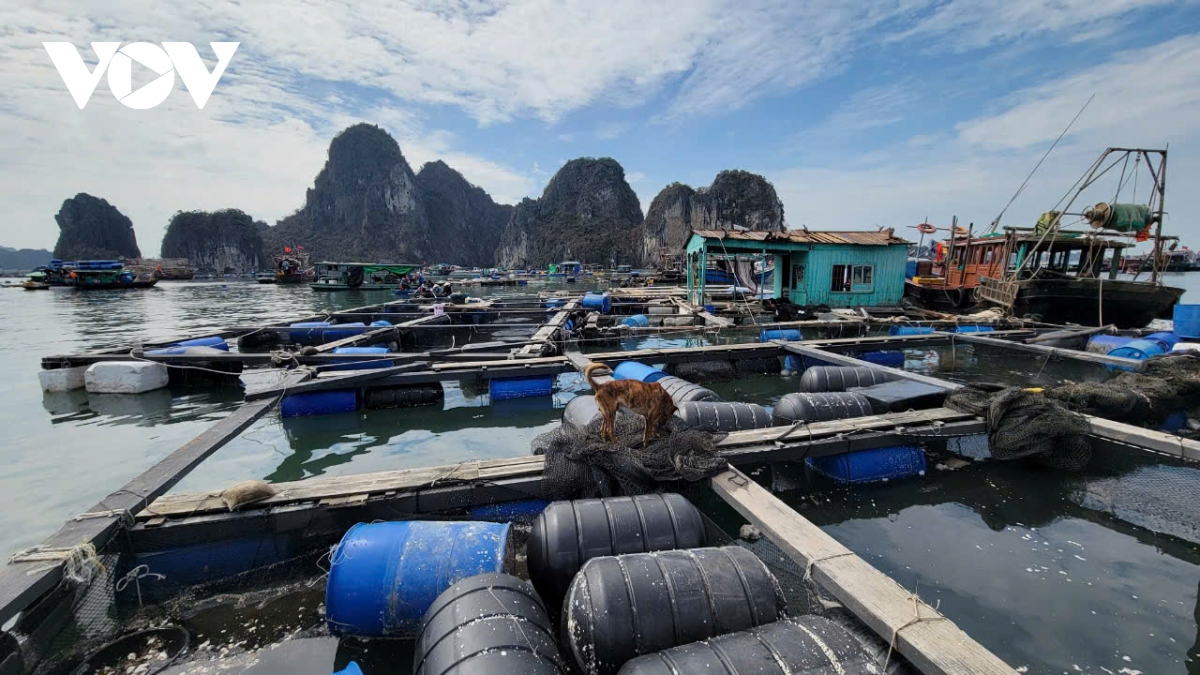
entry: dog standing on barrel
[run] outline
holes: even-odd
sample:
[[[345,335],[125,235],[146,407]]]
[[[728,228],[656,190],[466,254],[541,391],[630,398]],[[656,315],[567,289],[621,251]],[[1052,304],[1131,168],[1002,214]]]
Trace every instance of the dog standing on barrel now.
[[[594,363],[587,366],[584,372],[586,380],[595,393],[595,399],[602,415],[603,421],[601,432],[602,438],[615,443],[614,424],[619,407],[623,406],[644,418],[643,446],[647,445],[650,439],[656,437],[658,427],[668,419],[678,410],[669,394],[658,383],[645,383],[634,380],[617,380],[601,385],[594,380],[592,375],[595,370],[610,370],[606,365]]]

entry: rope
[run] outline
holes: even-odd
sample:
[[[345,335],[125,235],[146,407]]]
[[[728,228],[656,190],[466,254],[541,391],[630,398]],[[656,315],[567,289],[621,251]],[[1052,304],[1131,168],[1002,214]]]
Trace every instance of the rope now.
[[[926,604],[914,593],[909,595],[907,599],[911,600],[913,604],[914,616],[909,621],[893,630],[887,654],[882,671],[886,672],[900,632],[913,625],[927,621],[931,621],[946,620],[946,617],[939,614],[935,616],[921,616],[920,607]]]
[[[34,575],[52,569],[60,563],[63,565],[63,577],[80,585],[90,582],[98,570],[103,571],[104,567],[98,558],[96,546],[90,542],[84,542],[72,547],[48,547],[39,545],[16,553],[9,558],[9,563],[49,562],[54,563],[30,570],[25,574]]]
[[[849,551],[845,552],[814,559],[810,559],[805,568],[805,573],[802,580],[806,583],[812,580],[811,579],[812,569],[818,564],[829,560],[843,557],[856,556],[855,552]]]
[[[140,580],[144,578],[152,578],[157,581],[161,581],[167,579],[166,575],[158,573],[151,572],[147,564],[143,564],[133,568],[129,573],[117,580],[115,587],[117,593],[123,592],[131,581],[134,583],[137,593],[139,607],[143,606],[143,600],[140,585]]]

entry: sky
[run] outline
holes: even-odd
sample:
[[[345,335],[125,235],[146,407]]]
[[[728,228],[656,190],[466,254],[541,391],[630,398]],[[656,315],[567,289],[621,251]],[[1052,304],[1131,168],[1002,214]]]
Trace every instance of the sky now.
[[[890,227],[914,239],[919,222],[988,224],[1029,225],[1056,204],[1107,146],[1169,148],[1166,229],[1200,248],[1200,189],[1200,2],[1146,0],[605,0],[396,0],[256,2],[128,0],[84,2],[9,0],[0,33],[0,246],[52,248],[59,232],[53,218],[63,200],[83,191],[106,199],[132,219],[143,254],[156,254],[164,229],[175,211],[239,208],[270,224],[301,207],[336,132],[358,121],[377,123],[395,136],[413,169],[440,158],[504,204],[538,196],[557,168],[571,158],[611,156],[621,163],[645,210],[660,189],[675,181],[704,187],[724,168],[763,174],[780,193],[788,227],[832,230]],[[173,92],[156,108],[138,110],[120,103],[103,77],[84,109],[78,109],[42,42],[70,41],[94,69],[92,42],[192,42],[210,71],[217,61],[209,42],[240,43],[205,107],[199,109],[179,76]],[[1123,180],[1115,170],[1080,202],[1145,200],[1149,174]],[[1094,94],[1093,99],[1015,201],[1004,209],[1035,165]],[[158,76],[135,63],[133,90]]]

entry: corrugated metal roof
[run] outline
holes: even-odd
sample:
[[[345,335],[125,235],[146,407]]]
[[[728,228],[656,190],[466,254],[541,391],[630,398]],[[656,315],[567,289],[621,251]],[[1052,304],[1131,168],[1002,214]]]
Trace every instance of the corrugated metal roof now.
[[[891,230],[877,231],[816,231],[794,230],[787,232],[709,230],[694,230],[694,234],[713,239],[748,240],[769,242],[773,241],[818,244],[843,244],[877,246],[912,243],[895,236]]]

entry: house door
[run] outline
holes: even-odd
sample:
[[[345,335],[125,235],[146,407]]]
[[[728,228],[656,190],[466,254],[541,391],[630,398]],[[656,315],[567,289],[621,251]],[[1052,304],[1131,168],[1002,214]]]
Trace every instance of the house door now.
[[[790,258],[790,268],[789,281],[790,287],[789,298],[792,303],[803,306],[808,304],[806,277],[807,252],[794,252]]]

